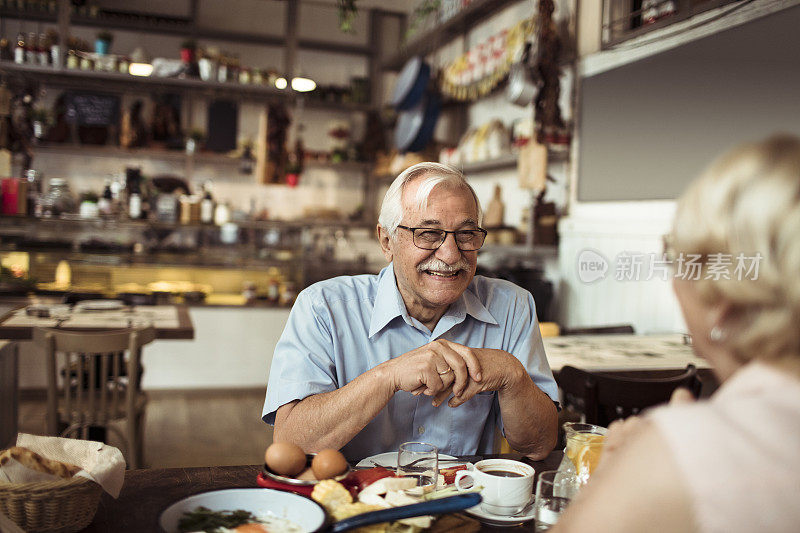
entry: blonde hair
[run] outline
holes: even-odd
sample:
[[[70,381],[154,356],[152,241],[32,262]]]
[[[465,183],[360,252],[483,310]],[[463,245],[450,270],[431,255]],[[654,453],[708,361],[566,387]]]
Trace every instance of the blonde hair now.
[[[777,135],[762,141],[743,145],[718,159],[687,190],[678,203],[671,239],[676,253],[701,255],[704,260],[703,276],[694,282],[702,298],[709,303],[724,301],[733,305],[733,324],[726,324],[728,336],[725,341],[739,360],[774,359],[790,356],[800,357],[800,138],[788,135]],[[743,277],[730,275],[730,279],[714,279],[708,275],[710,254],[730,254],[735,264],[738,256],[753,258],[760,254],[757,277],[753,275]]]
[[[390,236],[394,237],[403,216],[402,194],[406,185],[417,178],[422,178],[422,182],[417,190],[415,199],[417,208],[421,210],[426,208],[428,198],[433,189],[439,186],[459,187],[469,190],[475,201],[479,227],[482,223],[483,213],[476,193],[466,180],[460,171],[450,166],[432,162],[423,162],[414,165],[402,172],[392,183],[386,193],[382,203],[378,221],[387,231]]]

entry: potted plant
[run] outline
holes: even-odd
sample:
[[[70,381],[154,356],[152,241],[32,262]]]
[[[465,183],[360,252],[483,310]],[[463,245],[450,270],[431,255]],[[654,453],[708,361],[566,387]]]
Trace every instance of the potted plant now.
[[[196,41],[190,39],[182,42],[181,45],[180,55],[183,63],[193,63],[195,60],[195,53],[197,48]]]
[[[79,214],[81,218],[97,218],[99,214],[98,202],[99,198],[97,194],[88,190],[87,192],[81,193],[80,198],[81,200],[79,208]]]

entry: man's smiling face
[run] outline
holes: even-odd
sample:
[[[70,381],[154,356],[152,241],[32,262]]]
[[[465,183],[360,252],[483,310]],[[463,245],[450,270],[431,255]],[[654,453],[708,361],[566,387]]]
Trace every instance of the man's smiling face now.
[[[427,325],[431,320],[435,324],[450,304],[456,301],[466,289],[475,274],[477,263],[477,251],[462,251],[457,248],[454,235],[448,234],[444,242],[437,250],[423,250],[414,245],[411,231],[399,227],[394,238],[382,239],[385,256],[394,263],[394,270],[398,286],[409,314]],[[419,209],[416,200],[416,192],[423,179],[417,178],[406,186],[402,196],[403,214],[401,225],[412,227],[423,227],[450,230],[478,229],[478,209],[472,194],[467,188],[439,185],[430,193],[426,209]]]

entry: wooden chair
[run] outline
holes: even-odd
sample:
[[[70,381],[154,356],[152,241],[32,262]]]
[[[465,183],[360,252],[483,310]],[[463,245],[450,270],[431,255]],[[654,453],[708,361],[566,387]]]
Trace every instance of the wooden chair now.
[[[9,342],[0,340],[0,450],[16,445],[18,426],[18,347],[17,343]]]
[[[129,467],[135,469],[143,466],[143,424],[147,398],[140,386],[141,372],[141,348],[155,339],[155,329],[151,326],[144,328],[136,328],[99,332],[79,332],[37,327],[33,333],[33,343],[47,355],[47,430],[49,434],[75,438],[88,439],[90,428],[101,427],[116,433],[125,443]],[[124,432],[120,431],[108,423],[125,419]],[[59,367],[63,378],[59,387]]]
[[[561,336],[579,335],[602,334],[634,334],[635,332],[633,326],[629,324],[620,324],[622,325],[601,326],[595,327],[573,328],[561,328]]]
[[[697,369],[690,363],[685,369],[675,376],[655,377],[636,377],[590,372],[570,366],[565,366],[559,371],[557,381],[563,393],[564,405],[573,407],[585,415],[585,422],[607,427],[612,421],[635,414],[648,407],[667,402],[675,389],[679,387],[688,388],[695,397],[699,396],[702,384],[697,375]]]

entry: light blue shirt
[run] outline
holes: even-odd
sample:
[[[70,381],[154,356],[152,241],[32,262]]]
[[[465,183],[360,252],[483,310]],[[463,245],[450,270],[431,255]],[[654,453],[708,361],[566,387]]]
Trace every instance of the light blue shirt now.
[[[299,294],[274,353],[262,416],[267,424],[274,424],[276,410],[284,404],[316,394],[336,390],[377,365],[438,339],[443,338],[469,347],[503,349],[520,360],[537,386],[555,401],[559,401],[557,387],[545,355],[533,299],[530,293],[505,280],[475,276],[465,292],[449,307],[432,332],[408,313],[396,284],[393,267],[391,263],[377,275],[342,276],[314,284]],[[342,452],[352,462],[374,454],[396,450],[405,441],[422,441],[436,444],[442,454],[465,455],[493,453],[495,427],[502,428],[497,391],[480,393],[459,407],[451,408],[445,403],[435,409],[431,404],[431,397],[399,391],[368,425],[343,447]]]

